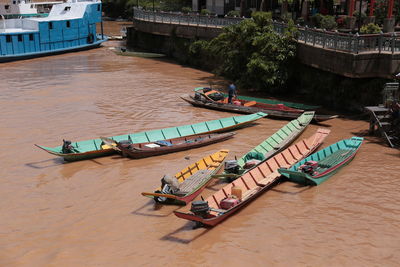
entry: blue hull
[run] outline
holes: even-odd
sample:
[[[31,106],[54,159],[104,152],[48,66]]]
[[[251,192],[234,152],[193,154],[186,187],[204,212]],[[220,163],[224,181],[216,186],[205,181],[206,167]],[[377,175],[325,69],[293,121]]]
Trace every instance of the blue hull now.
[[[44,51],[36,52],[31,53],[17,54],[6,56],[0,56],[0,63],[10,62],[12,61],[30,59],[38,57],[56,55],[65,53],[74,52],[92,49],[98,47],[104,42],[108,40],[108,39],[105,35],[104,38],[105,39],[96,41],[91,44],[87,44],[74,47]]]

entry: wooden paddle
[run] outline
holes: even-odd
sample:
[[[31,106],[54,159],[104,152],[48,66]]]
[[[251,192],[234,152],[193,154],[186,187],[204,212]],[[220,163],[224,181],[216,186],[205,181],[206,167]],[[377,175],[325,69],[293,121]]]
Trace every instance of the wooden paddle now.
[[[144,196],[151,196],[164,197],[172,199],[178,199],[178,196],[173,195],[169,194],[158,193],[154,193],[142,192],[141,194]]]

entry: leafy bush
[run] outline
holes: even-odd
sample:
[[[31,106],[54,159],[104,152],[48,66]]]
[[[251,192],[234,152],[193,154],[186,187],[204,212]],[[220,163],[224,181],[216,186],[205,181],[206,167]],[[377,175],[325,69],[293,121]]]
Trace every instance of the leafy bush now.
[[[200,13],[202,15],[209,15],[212,13],[207,9],[202,9]]]
[[[324,16],[322,14],[318,13],[314,15],[311,18],[311,20],[314,26],[318,28],[322,27],[321,26],[321,22]]]
[[[320,28],[326,29],[328,30],[332,30],[336,28],[337,28],[337,24],[334,17],[329,15],[325,15],[327,16],[323,16],[320,23]]]
[[[193,42],[189,49],[192,62],[201,58],[208,64],[212,61],[214,72],[219,75],[223,75],[227,78],[234,81],[240,86],[247,88],[263,89],[268,88],[271,92],[273,87],[278,88],[283,85],[288,78],[290,65],[289,61],[293,59],[295,55],[295,43],[293,39],[293,23],[289,23],[289,28],[283,36],[273,31],[271,13],[263,12],[253,12],[252,16],[253,20],[245,20],[238,24],[232,25],[224,28],[223,33],[209,42],[203,41]]]
[[[228,12],[227,15],[229,17],[239,17],[240,15],[240,11],[234,10],[232,10]]]
[[[183,7],[182,10],[183,13],[186,14],[190,13],[192,10],[190,7]]]
[[[364,25],[362,26],[360,30],[360,33],[365,34],[376,34],[381,32],[381,28],[376,24],[372,23],[368,23],[370,24]]]

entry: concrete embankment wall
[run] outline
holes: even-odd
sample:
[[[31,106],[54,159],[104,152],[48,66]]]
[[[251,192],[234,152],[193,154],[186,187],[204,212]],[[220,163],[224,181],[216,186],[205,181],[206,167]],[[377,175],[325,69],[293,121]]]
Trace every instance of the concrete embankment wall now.
[[[389,75],[381,75],[397,67],[392,58],[397,56],[389,54],[382,56],[370,55],[353,55],[330,50],[325,50],[299,43],[297,47],[297,58],[294,63],[292,73],[287,83],[286,88],[281,90],[282,96],[290,96],[297,95],[306,101],[327,107],[343,111],[350,111],[361,110],[363,106],[380,104],[381,100],[381,92],[384,85],[388,80]],[[176,59],[181,63],[186,64],[194,61],[189,59],[188,50],[192,41],[199,39],[211,39],[219,34],[214,30],[197,29],[198,35],[192,35],[193,27],[182,25],[173,25],[158,23],[139,22],[135,21],[135,27],[128,28],[128,47],[136,47],[150,51],[165,54]],[[203,62],[200,67],[210,72],[210,62]],[[377,76],[367,78],[365,72],[375,72]],[[275,92],[274,96],[278,97]]]

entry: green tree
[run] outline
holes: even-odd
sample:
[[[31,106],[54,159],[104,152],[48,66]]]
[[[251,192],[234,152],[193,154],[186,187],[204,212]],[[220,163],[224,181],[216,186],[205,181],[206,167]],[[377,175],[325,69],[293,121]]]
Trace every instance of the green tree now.
[[[204,60],[214,60],[214,72],[236,82],[241,87],[258,89],[269,88],[278,88],[285,83],[288,77],[288,61],[295,56],[295,45],[293,40],[294,30],[293,21],[283,35],[276,33],[273,29],[271,21],[271,14],[264,12],[254,12],[251,20],[245,20],[238,24],[224,28],[224,32],[209,42],[201,41],[201,43],[195,42],[190,48],[191,56],[203,56]]]

